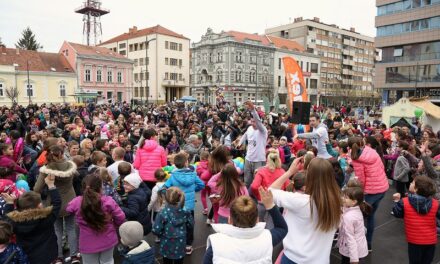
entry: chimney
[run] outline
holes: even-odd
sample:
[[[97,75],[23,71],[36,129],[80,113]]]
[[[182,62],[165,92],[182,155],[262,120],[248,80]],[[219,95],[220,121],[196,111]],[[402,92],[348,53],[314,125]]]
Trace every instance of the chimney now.
[[[314,16],[313,21],[319,23],[320,21],[319,17],[315,17]]]
[[[355,28],[353,27],[351,27],[350,30],[351,32],[355,32]]]
[[[129,34],[133,34],[137,32],[137,26],[133,26],[133,28],[129,28]]]
[[[301,22],[303,19],[303,17],[298,17],[294,19],[294,22]]]
[[[16,55],[20,55],[20,48],[16,47]]]

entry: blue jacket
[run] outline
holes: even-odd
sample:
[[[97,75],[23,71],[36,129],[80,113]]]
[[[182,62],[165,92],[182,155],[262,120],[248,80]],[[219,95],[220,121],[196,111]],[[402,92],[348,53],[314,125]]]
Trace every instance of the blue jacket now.
[[[6,259],[7,261],[11,254],[14,254],[14,257],[7,263],[10,264],[28,264],[30,263],[23,249],[16,245],[17,244],[10,243],[3,252],[0,253],[0,263],[6,263]]]
[[[160,255],[169,259],[180,259],[185,256],[186,240],[187,230],[194,226],[193,218],[190,212],[183,209],[167,205],[157,216],[154,223],[152,231],[155,234],[160,238]]]
[[[180,188],[185,194],[185,209],[190,211],[194,210],[195,204],[195,192],[199,192],[201,190],[205,187],[204,183],[200,180],[195,171],[186,168],[182,169],[177,169],[171,173],[171,177],[167,180],[165,184],[164,183],[165,188],[176,187]]]
[[[155,260],[155,255],[154,246],[153,248],[149,247],[148,243],[144,241],[141,241],[141,244],[137,247],[132,249],[122,248],[120,251],[123,258],[122,264],[154,264]]]
[[[126,221],[137,221],[143,225],[144,231],[144,236],[151,232],[151,220],[150,215],[148,211],[148,206],[151,196],[151,192],[148,187],[147,187],[142,183],[139,188],[132,191],[127,194],[127,199],[121,207],[126,217]]]

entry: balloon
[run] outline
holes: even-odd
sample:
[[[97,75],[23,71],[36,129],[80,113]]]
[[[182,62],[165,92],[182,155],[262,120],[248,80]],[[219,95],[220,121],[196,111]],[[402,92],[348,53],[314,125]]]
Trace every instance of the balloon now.
[[[414,115],[418,118],[420,118],[423,114],[423,110],[418,108],[414,111]]]

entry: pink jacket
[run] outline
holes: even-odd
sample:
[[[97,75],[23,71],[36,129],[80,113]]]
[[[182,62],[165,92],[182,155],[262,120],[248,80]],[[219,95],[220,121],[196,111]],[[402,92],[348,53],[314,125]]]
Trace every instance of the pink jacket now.
[[[17,176],[16,178],[17,173],[23,174],[27,174],[27,170],[21,167],[16,163],[14,161],[11,157],[5,155],[1,155],[0,158],[0,167],[3,167],[8,168],[12,170],[12,173],[4,178],[7,179],[8,179],[14,182],[16,182],[17,178]]]
[[[102,195],[101,198],[102,207],[103,211],[111,217],[108,222],[106,228],[103,232],[98,232],[89,226],[82,216],[81,210],[82,196],[79,196],[70,201],[66,209],[67,212],[75,216],[75,220],[78,225],[80,230],[79,235],[79,251],[86,254],[95,253],[107,250],[118,244],[117,228],[125,221],[125,214],[112,198],[113,197]]]
[[[356,160],[352,160],[352,163],[355,175],[363,185],[365,194],[377,194],[386,192],[388,190],[389,186],[385,171],[384,165],[380,157],[376,151],[369,146],[365,146],[360,157]]]
[[[269,188],[272,183],[281,176],[285,173],[285,170],[281,168],[276,169],[272,172],[268,167],[264,166],[266,167],[259,168],[255,176],[250,188],[253,196],[258,200],[261,201],[258,189],[261,185],[264,188]],[[289,180],[285,180],[287,181],[283,184],[282,189],[285,190],[285,189],[289,183]]]
[[[368,249],[365,232],[364,221],[362,213],[358,205],[354,207],[344,208],[339,230],[338,246],[340,254],[350,258],[350,262],[358,262],[360,258],[366,257],[368,254]]]
[[[158,169],[163,167],[167,165],[167,158],[166,153],[163,147],[159,145],[156,141],[152,140],[145,140],[143,147],[138,149],[136,153],[135,159],[133,164],[134,168],[138,170],[139,174],[143,181],[157,182],[154,176],[154,172]]]
[[[205,185],[207,184],[212,175],[210,171],[209,172],[208,161],[207,161],[201,160],[198,165],[196,170],[197,174],[201,180],[205,183]]]

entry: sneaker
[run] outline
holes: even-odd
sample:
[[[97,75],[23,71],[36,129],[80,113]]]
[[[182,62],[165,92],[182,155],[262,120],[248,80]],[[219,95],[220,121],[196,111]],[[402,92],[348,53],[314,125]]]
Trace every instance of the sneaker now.
[[[57,258],[56,260],[51,263],[55,264],[63,264],[63,259],[61,258]]]
[[[371,253],[372,251],[372,247],[369,243],[368,245],[368,252]]]
[[[208,225],[211,225],[212,221],[212,220],[208,218],[206,221],[207,226]]]
[[[191,246],[186,246],[186,255],[191,255],[193,251],[193,247]]]
[[[71,259],[71,264],[79,264],[81,263],[81,259],[79,255],[74,255],[76,256],[72,256]]]
[[[208,213],[208,209],[203,209],[202,213],[203,215],[207,215]]]

